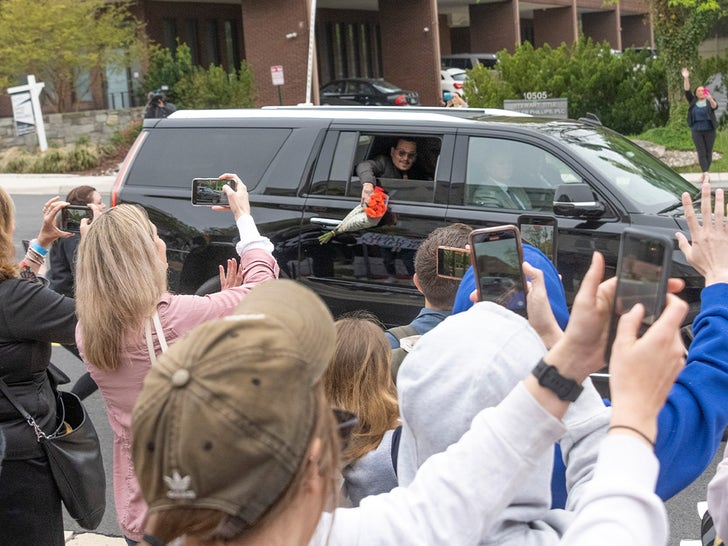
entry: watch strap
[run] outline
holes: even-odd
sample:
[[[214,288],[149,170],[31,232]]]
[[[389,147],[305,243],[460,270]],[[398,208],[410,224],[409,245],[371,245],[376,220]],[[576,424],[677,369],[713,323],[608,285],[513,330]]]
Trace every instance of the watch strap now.
[[[561,375],[556,367],[548,364],[542,358],[532,371],[532,373],[537,379],[540,385],[550,390],[556,394],[559,399],[570,402],[574,402],[583,391],[583,387],[574,380],[565,377]]]

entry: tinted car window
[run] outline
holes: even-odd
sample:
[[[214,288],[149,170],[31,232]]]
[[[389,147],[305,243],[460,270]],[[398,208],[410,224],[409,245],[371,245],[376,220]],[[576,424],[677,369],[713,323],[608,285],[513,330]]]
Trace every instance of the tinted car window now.
[[[559,159],[548,152],[531,144],[515,141],[482,137],[470,137],[468,144],[468,149],[464,199],[464,204],[487,208],[539,211],[551,211],[555,188],[561,184],[582,182],[581,177]]]
[[[377,135],[349,132],[343,132],[339,135],[328,180],[315,182],[312,193],[331,195],[341,195],[343,187],[346,186],[345,195],[352,197],[360,196],[362,187],[356,172],[356,167],[360,162],[389,155],[391,147],[395,145],[399,135]],[[434,182],[442,139],[438,136],[427,137],[418,136],[413,138],[417,144],[417,158],[411,172],[416,174],[406,180],[391,178],[380,178],[380,183],[389,194],[391,200],[432,203],[434,194]]]
[[[260,181],[267,168],[291,133],[290,129],[267,129],[263,131],[253,128],[188,128],[183,131],[177,130],[163,130],[151,131],[130,170],[126,184],[176,187],[191,185],[191,180],[196,177],[215,177],[224,172],[240,173],[249,189],[253,189]]]

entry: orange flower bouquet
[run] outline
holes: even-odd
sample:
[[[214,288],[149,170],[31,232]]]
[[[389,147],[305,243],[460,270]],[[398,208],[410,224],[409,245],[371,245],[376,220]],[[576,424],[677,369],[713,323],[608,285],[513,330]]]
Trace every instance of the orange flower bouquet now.
[[[320,244],[324,244],[328,242],[335,236],[343,232],[356,231],[376,226],[387,211],[388,200],[388,196],[381,187],[376,186],[364,207],[360,204],[353,208],[336,228],[323,234],[318,237]]]

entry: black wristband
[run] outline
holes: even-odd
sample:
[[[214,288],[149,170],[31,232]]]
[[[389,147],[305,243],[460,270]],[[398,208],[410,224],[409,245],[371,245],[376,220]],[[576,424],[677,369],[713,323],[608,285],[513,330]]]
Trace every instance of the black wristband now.
[[[583,387],[574,380],[566,378],[560,374],[555,366],[547,364],[542,358],[532,371],[532,373],[537,379],[540,385],[550,390],[556,394],[559,399],[570,402],[574,402],[583,391]]]

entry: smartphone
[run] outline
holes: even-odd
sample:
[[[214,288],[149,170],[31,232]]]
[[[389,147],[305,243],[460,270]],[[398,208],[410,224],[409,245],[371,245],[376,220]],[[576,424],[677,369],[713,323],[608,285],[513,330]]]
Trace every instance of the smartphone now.
[[[620,316],[630,311],[635,304],[640,303],[645,307],[645,315],[639,332],[640,336],[660,315],[666,303],[667,284],[671,271],[672,255],[674,246],[671,238],[632,228],[627,228],[623,232],[621,240],[617,268],[617,280],[607,353],[607,364],[611,353],[611,346],[616,335],[617,322]]]
[[[89,207],[85,205],[69,205],[60,210],[59,215],[60,217],[59,226],[61,230],[74,233],[80,232],[81,219],[87,218],[90,223],[93,219],[93,210]]]
[[[527,243],[537,248],[546,255],[553,264],[556,265],[557,259],[557,242],[558,226],[556,217],[547,215],[528,215],[524,214],[519,216],[518,221],[518,227],[520,231],[522,242]]]
[[[229,205],[227,196],[223,190],[223,185],[228,184],[234,192],[236,189],[236,182],[231,179],[207,178],[194,178],[192,181],[192,205],[200,206]]]
[[[439,277],[456,280],[460,280],[464,275],[470,265],[470,255],[469,251],[463,248],[450,247],[446,246],[439,246],[437,249],[437,274]]]
[[[522,270],[523,254],[519,229],[514,225],[505,225],[474,230],[470,233],[470,244],[471,262],[473,266],[476,280],[476,287],[479,301],[491,301],[499,304],[525,317],[527,316],[526,307],[526,281]]]

